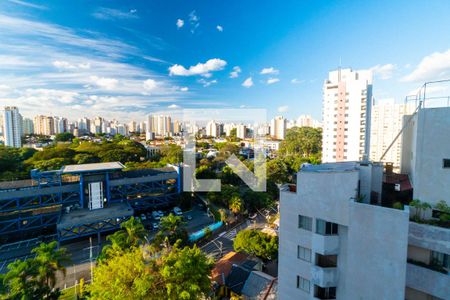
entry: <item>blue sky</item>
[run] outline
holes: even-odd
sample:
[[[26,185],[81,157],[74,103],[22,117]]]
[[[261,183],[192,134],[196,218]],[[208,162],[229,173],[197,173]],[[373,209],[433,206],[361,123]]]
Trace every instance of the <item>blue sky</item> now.
[[[125,121],[132,119],[140,120],[147,113],[185,108],[267,108],[269,117],[283,115],[289,118],[296,118],[301,114],[310,114],[317,119],[321,118],[322,84],[329,71],[338,67],[340,60],[343,66],[358,69],[374,69],[374,95],[376,99],[393,98],[400,101],[426,81],[450,77],[450,1],[443,1],[262,1],[187,0],[173,1],[55,1],[1,0],[0,8],[0,105],[17,105],[26,117],[40,113],[66,116],[72,119],[80,117],[100,115]],[[445,93],[447,86],[435,87],[435,93]]]

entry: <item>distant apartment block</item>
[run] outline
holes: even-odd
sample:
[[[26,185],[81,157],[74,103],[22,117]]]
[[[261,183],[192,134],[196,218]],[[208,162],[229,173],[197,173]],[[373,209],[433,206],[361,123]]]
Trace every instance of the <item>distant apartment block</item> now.
[[[349,69],[337,69],[339,70],[329,72],[329,78],[324,82],[323,89],[323,139],[322,162],[358,161],[363,159],[364,154],[369,154],[370,140],[370,131],[370,127],[372,96],[372,72],[367,70],[356,71]]]
[[[285,138],[287,127],[287,121],[284,117],[280,116],[278,116],[271,120],[270,129],[270,136],[275,139],[282,140]]]
[[[371,132],[370,145],[370,159],[373,161],[380,161],[380,159],[401,130],[403,125],[403,116],[411,114],[415,109],[414,105],[406,104],[398,104],[394,102],[394,99],[384,99],[375,103],[372,108]],[[395,169],[399,169],[400,165],[402,138],[401,137],[397,139],[381,161],[392,163]]]
[[[309,115],[300,115],[298,119],[296,121],[296,126],[299,127],[309,127],[318,128],[322,127],[322,124],[318,121],[314,119]]]
[[[4,141],[6,146],[18,148],[22,146],[21,140],[22,132],[22,118],[17,107],[10,106],[4,108],[3,119],[3,127]]]

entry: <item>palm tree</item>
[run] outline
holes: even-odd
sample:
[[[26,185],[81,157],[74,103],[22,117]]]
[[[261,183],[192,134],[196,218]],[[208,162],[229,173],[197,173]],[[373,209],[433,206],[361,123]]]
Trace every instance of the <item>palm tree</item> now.
[[[243,204],[241,199],[238,195],[234,195],[231,199],[229,204],[229,208],[234,214],[238,214],[242,211],[243,207]]]
[[[147,235],[147,232],[141,221],[137,218],[131,217],[130,219],[125,222],[124,221],[121,225],[121,231],[125,234],[125,238],[126,244],[127,244],[131,247],[132,246],[137,246],[144,243],[145,239]]]
[[[63,264],[70,262],[69,256],[65,248],[57,248],[57,243],[58,242],[54,241],[47,244],[42,242],[38,247],[33,249],[32,252],[36,254],[35,260],[38,265],[38,281],[47,286],[51,289],[53,289],[56,283],[56,276],[57,272],[62,272],[65,277],[66,273],[66,269]]]

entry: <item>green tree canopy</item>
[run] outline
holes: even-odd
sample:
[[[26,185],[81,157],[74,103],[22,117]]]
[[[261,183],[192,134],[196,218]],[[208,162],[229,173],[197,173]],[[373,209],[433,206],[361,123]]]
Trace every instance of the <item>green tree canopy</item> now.
[[[300,155],[304,157],[308,157],[312,154],[320,153],[322,144],[322,131],[320,128],[304,127],[294,127],[287,130],[286,137],[283,141],[280,146],[280,153],[287,155]]]
[[[271,260],[276,258],[278,254],[278,237],[269,235],[258,230],[248,229],[239,232],[236,237],[233,244],[234,250],[238,252],[244,252],[249,254],[254,255],[265,260]]]

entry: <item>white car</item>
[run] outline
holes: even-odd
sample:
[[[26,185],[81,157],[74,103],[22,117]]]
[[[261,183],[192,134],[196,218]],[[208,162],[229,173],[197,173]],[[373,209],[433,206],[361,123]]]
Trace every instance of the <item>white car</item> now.
[[[159,223],[154,222],[152,225],[153,230],[157,230],[159,227]]]
[[[159,220],[161,216],[160,215],[157,211],[153,211],[152,214],[153,219],[158,220]]]
[[[183,214],[181,209],[178,207],[174,207],[173,210],[174,214],[178,216],[181,216]]]
[[[146,214],[141,214],[141,220],[144,221],[147,219],[145,215]]]

